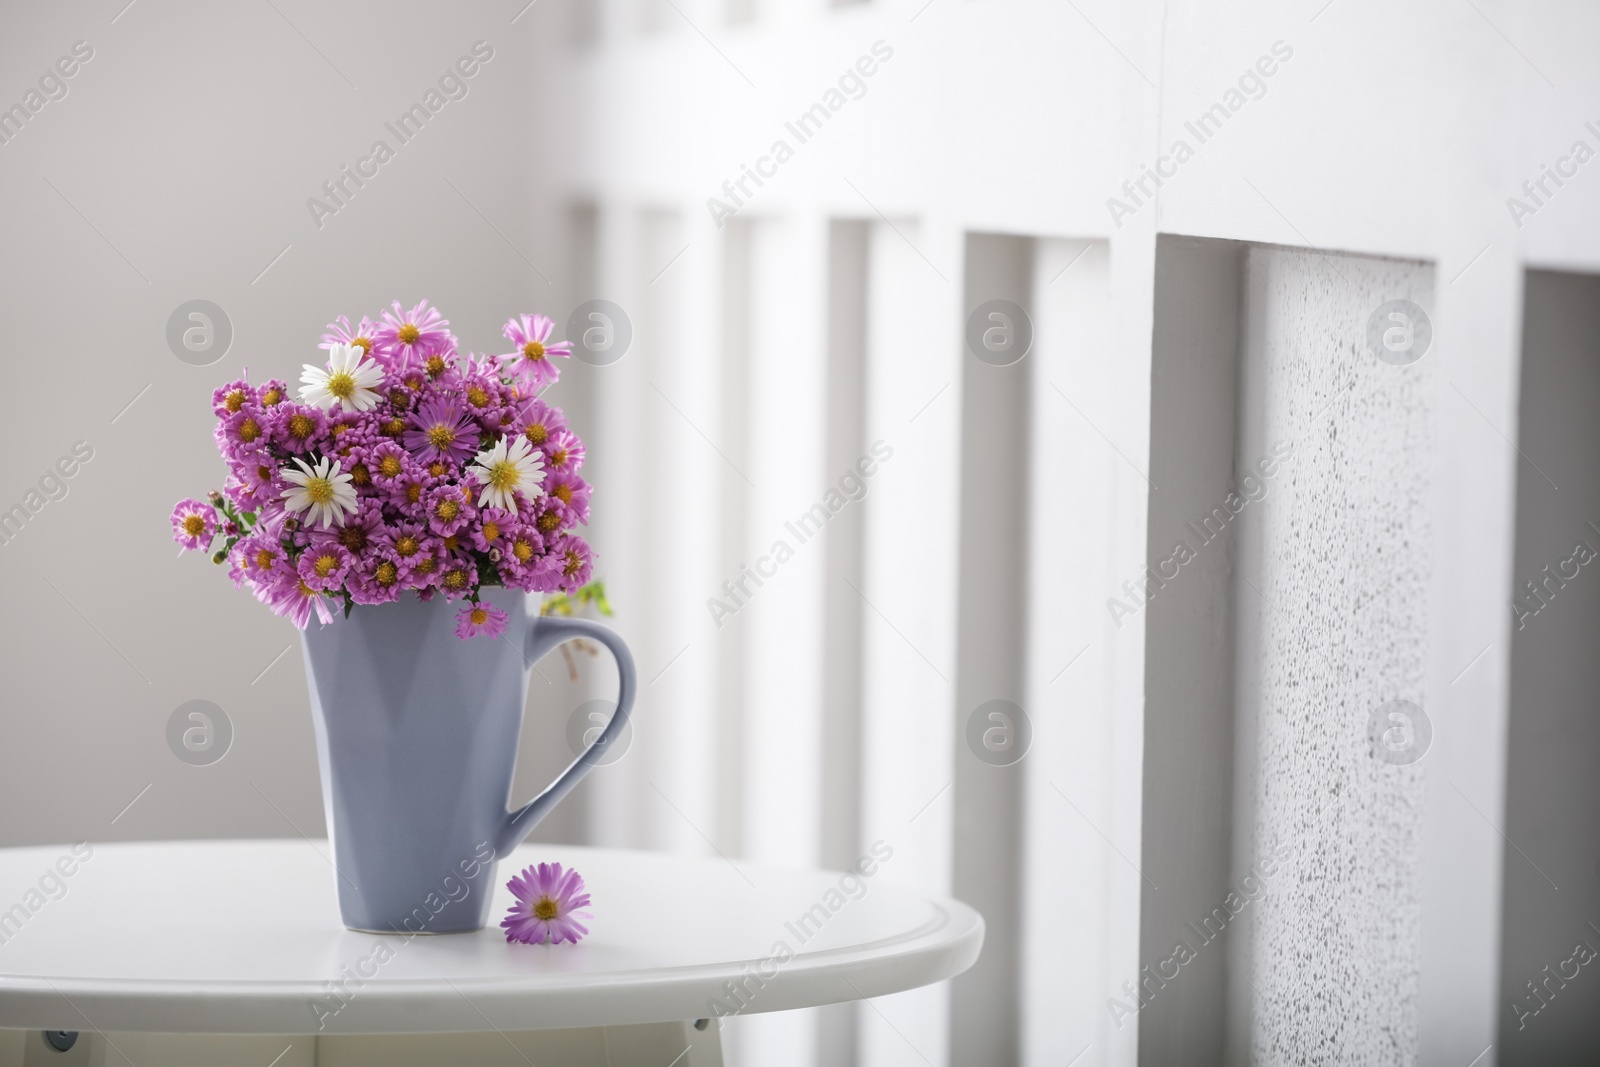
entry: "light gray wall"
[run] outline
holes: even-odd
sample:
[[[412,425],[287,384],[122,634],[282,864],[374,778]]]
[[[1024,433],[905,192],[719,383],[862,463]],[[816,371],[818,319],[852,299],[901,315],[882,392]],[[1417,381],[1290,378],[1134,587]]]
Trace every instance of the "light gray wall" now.
[[[199,556],[177,559],[166,518],[174,501],[219,485],[224,470],[211,442],[210,391],[242,371],[295,381],[333,315],[375,313],[392,298],[441,305],[467,348],[496,350],[501,323],[514,312],[543,309],[564,322],[563,256],[534,219],[543,161],[562,146],[541,144],[534,132],[529,72],[542,39],[558,33],[550,5],[536,5],[512,25],[517,6],[494,3],[217,4],[149,1],[6,6],[0,13],[0,102],[7,106],[77,41],[87,41],[94,55],[0,153],[0,318],[5,324],[2,507],[20,502],[49,466],[81,439],[95,455],[0,553],[6,607],[0,654],[6,685],[0,709],[0,845],[95,839],[321,835],[323,826],[314,748],[296,634]],[[494,56],[338,213],[315,226],[305,201],[381,138],[398,145],[385,128],[480,39]],[[200,697],[222,706],[236,731],[230,753],[208,768],[182,764],[165,743],[166,719],[179,704]],[[221,305],[234,326],[231,349],[211,367],[181,363],[164,340],[168,317],[179,304],[200,297]],[[558,736],[576,699],[554,658],[535,681],[539,716],[523,750],[522,795],[565,753]]]
[[[1508,752],[1500,1018],[1501,1064],[1592,1064],[1600,1051],[1600,974],[1600,960],[1571,965],[1578,942],[1600,951],[1600,873],[1595,846],[1600,837],[1600,657],[1595,656],[1600,630],[1600,562],[1572,563],[1578,543],[1600,553],[1600,487],[1600,437],[1594,418],[1600,403],[1600,277],[1532,270],[1526,278],[1519,446],[1526,459],[1519,466],[1513,599],[1525,610],[1512,625],[1511,691]]]

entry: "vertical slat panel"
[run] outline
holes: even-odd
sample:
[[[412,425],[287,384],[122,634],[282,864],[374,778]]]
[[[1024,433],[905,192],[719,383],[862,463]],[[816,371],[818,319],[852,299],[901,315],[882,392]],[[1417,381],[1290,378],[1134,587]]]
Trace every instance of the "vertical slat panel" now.
[[[862,635],[867,610],[856,590],[862,586],[864,512],[856,497],[864,500],[871,487],[858,465],[867,452],[865,433],[866,403],[867,279],[870,226],[859,221],[834,221],[828,231],[828,316],[826,475],[848,500],[829,522],[826,534],[826,573],[824,577],[824,692],[821,747],[822,767],[820,861],[825,868],[846,869],[856,863],[861,853]],[[860,1006],[845,1002],[818,1010],[818,1063],[824,1067],[853,1067],[857,1061]]]
[[[933,227],[898,222],[873,225],[869,261],[867,439],[893,455],[880,461],[867,500],[862,598],[868,608],[863,629],[863,842],[882,840],[895,850],[880,876],[944,894],[950,886],[952,755],[956,621],[958,451],[960,398],[957,295],[950,284],[961,251],[954,241],[935,243]],[[944,1064],[947,1060],[948,987],[942,984],[872,1001],[862,1016],[862,1062],[874,1067]]]
[[[795,531],[802,515],[821,497],[826,450],[821,439],[826,407],[825,298],[825,227],[820,221],[788,219],[758,222],[751,234],[751,355],[748,367],[752,419],[748,427],[751,512],[739,613],[746,616],[745,736],[749,786],[745,791],[746,857],[790,867],[815,864],[820,836],[820,764],[823,657],[822,638],[824,539],[817,533],[803,540]],[[742,1020],[745,1063],[810,1067],[816,1057],[814,1011],[751,1016]]]
[[[1111,1026],[1105,1003],[1113,970],[1114,940],[1109,921],[1112,894],[1121,882],[1139,880],[1099,831],[1112,832],[1115,797],[1112,785],[1115,738],[1110,710],[1115,696],[1113,647],[1116,633],[1103,602],[1126,576],[1116,572],[1112,524],[1081,517],[1111,513],[1122,481],[1137,478],[1068,401],[1084,406],[1113,351],[1109,248],[1104,242],[1041,240],[1037,243],[1032,309],[1035,331],[1031,365],[1032,448],[1030,479],[1028,644],[1026,701],[1036,734],[1026,761],[1022,966],[1022,1063],[1041,1066],[1114,1063]]]
[[[953,1063],[1013,1063],[1017,1058],[1022,766],[1027,735],[1023,690],[1027,588],[1026,556],[1029,473],[1029,364],[1022,348],[1032,297],[1033,244],[1029,238],[995,235],[966,236],[962,312],[994,338],[994,350],[979,344],[982,360],[964,345],[959,362],[963,381],[960,463],[958,642],[953,803],[953,893],[982,912],[986,926],[984,950],[976,965],[951,983],[951,1051]],[[1022,316],[992,306],[998,299],[1023,309]],[[977,748],[967,722],[978,715]],[[996,711],[991,701],[1003,701],[1010,706]]]
[[[1423,801],[1430,764],[1379,759],[1396,740],[1422,743],[1421,731],[1402,733],[1397,720],[1377,719],[1388,739],[1369,735],[1370,723],[1388,701],[1424,699],[1431,523],[1426,507],[1433,467],[1435,359],[1390,366],[1362,347],[1365,324],[1375,309],[1395,298],[1432,306],[1433,269],[1421,263],[1253,247],[1247,257],[1240,468],[1269,455],[1289,460],[1292,476],[1280,478],[1271,495],[1242,512],[1236,612],[1254,621],[1240,632],[1239,714],[1253,723],[1253,809],[1253,857],[1264,873],[1275,860],[1282,875],[1257,906],[1247,979],[1255,1008],[1249,1049],[1254,1062],[1284,1064],[1325,1057],[1343,1062],[1411,1062],[1418,1055]]]
[[[745,793],[749,776],[746,766],[745,735],[746,627],[748,615],[724,613],[720,608],[732,606],[723,584],[738,576],[747,559],[752,487],[745,472],[749,467],[749,428],[753,421],[749,383],[751,359],[751,224],[746,220],[732,220],[719,237],[723,266],[718,291],[721,304],[722,366],[720,441],[726,460],[719,469],[718,552],[715,583],[706,591],[707,611],[716,643],[718,709],[716,730],[718,797],[715,840],[728,855],[742,855],[745,837]]]
[[[716,581],[718,492],[725,460],[716,436],[722,412],[716,319],[719,248],[704,214],[649,213],[641,239],[639,357],[645,374],[640,461],[648,472],[644,489],[650,504],[644,525],[638,529],[648,570],[648,628],[640,657],[642,714],[638,726],[639,762],[647,776],[645,797],[655,847],[694,853],[711,853],[716,807],[713,742],[716,647],[701,600]]]
[[[611,622],[634,650],[636,660],[649,669],[643,651],[648,577],[637,532],[643,529],[649,514],[644,492],[647,470],[640,464],[644,381],[638,350],[599,370],[601,402],[596,413],[597,431],[586,462],[589,480],[604,494],[606,519],[595,527],[596,572],[606,580],[617,615]],[[591,777],[591,839],[594,844],[612,847],[639,847],[649,843],[639,818],[645,800],[640,791],[648,788],[640,771],[643,760],[627,757]],[[623,202],[606,201],[599,212],[599,296],[615,301],[636,321],[641,297],[638,281],[640,222],[638,214]],[[635,726],[635,744],[646,729],[648,697],[642,697],[636,712],[642,721]]]

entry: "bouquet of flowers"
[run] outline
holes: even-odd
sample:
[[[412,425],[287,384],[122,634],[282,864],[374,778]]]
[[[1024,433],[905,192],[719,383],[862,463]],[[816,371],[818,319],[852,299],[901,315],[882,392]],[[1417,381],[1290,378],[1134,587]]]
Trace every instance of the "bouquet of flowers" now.
[[[502,633],[508,616],[480,597],[482,586],[501,585],[530,592],[576,594],[590,579],[593,552],[573,528],[588,521],[590,487],[578,474],[586,452],[557,409],[539,397],[559,376],[552,359],[572,354],[568,342],[550,343],[554,322],[542,315],[520,315],[503,327],[513,351],[499,355],[462,355],[445,319],[425,301],[406,311],[397,301],[375,322],[364,317],[354,328],[344,315],[330,324],[320,346],[329,352],[325,365],[305,365],[297,401],[283,381],[234,381],[214,391],[215,440],[230,471],[222,491],[178,503],[171,517],[175,540],[186,549],[210,551],[215,563],[230,563],[232,580],[303,630],[313,609],[324,623],[332,621],[332,606],[393,602],[410,589],[425,601],[437,595],[462,603],[455,631],[461,638]]]

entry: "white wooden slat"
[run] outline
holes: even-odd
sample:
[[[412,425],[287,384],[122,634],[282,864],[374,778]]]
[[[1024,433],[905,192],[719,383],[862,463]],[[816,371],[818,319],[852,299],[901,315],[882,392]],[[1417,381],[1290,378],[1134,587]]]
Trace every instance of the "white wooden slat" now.
[[[959,419],[960,401],[958,295],[952,283],[960,246],[933,225],[898,221],[874,225],[869,255],[867,441],[881,441],[893,456],[880,462],[867,497],[862,596],[869,608],[863,628],[863,843],[882,840],[895,851],[879,876],[946,893],[950,881],[952,753],[954,701]],[[948,987],[939,985],[872,1001],[861,1015],[861,1062],[868,1067],[894,1067],[945,1063],[948,1053]]]
[[[1034,271],[1032,376],[1033,434],[1030,504],[1030,581],[1026,702],[1034,729],[1033,749],[1026,758],[1023,941],[1023,1064],[1063,1064],[1086,1051],[1079,1064],[1111,1063],[1106,996],[1116,987],[1109,981],[1111,944],[1106,923],[1082,918],[1107,914],[1109,896],[1128,865],[1096,830],[1112,826],[1110,668],[1114,633],[1102,601],[1124,578],[1114,570],[1109,524],[1078,522],[1078,516],[1111,508],[1117,482],[1131,475],[1092,428],[1067,402],[1084,403],[1081,382],[1093,375],[1111,337],[1108,248],[1104,242],[1039,240]],[[1136,841],[1119,844],[1136,861]]]
[[[826,561],[823,536],[815,533],[803,542],[796,532],[800,518],[822,495],[827,362],[824,351],[826,225],[818,219],[760,220],[751,229],[748,384],[751,421],[747,428],[749,500],[745,563],[750,570],[727,576],[738,588],[745,643],[744,739],[746,756],[743,854],[753,859],[793,866],[815,865],[820,842],[823,575]],[[752,1015],[740,1020],[739,1055],[744,1063],[808,1067],[815,1061],[816,1026],[813,1011]]]

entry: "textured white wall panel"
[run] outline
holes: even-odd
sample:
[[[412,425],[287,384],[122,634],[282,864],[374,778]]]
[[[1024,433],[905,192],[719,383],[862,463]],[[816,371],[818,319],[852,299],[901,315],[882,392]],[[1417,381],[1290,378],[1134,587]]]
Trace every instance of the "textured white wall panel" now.
[[[1425,762],[1402,766],[1376,759],[1368,734],[1369,715],[1392,699],[1425,702],[1431,530],[1429,510],[1437,356],[1403,367],[1380,362],[1365,343],[1368,317],[1384,302],[1401,298],[1432,307],[1432,269],[1420,264],[1258,247],[1248,252],[1241,466],[1289,443],[1293,451],[1270,495],[1244,509],[1237,602],[1242,618],[1255,618],[1240,631],[1240,711],[1255,739],[1255,754],[1238,772],[1252,778],[1254,860],[1275,856],[1278,870],[1256,908],[1247,983],[1254,992],[1251,1060],[1262,1064],[1413,1063],[1418,1053],[1418,1002],[1421,967],[1421,842]]]

